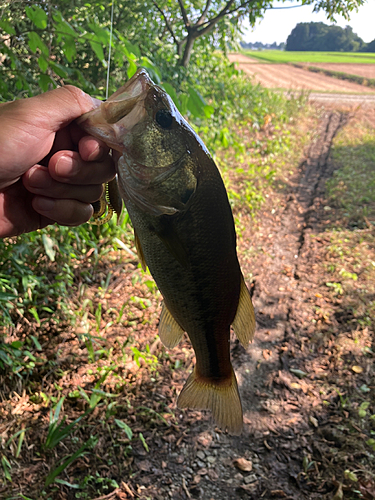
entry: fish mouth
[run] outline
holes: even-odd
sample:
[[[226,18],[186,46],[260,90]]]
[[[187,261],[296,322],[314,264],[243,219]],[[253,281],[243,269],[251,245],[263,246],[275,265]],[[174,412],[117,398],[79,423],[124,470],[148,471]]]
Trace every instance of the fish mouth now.
[[[89,134],[104,141],[108,146],[121,152],[122,148],[121,143],[121,136],[131,130],[146,114],[144,103],[150,89],[155,86],[145,69],[139,69],[130,80],[97,108],[89,112],[82,115],[77,121],[78,125]]]
[[[111,96],[102,106],[102,112],[105,119],[110,125],[118,122],[130,114],[131,112],[140,101],[145,99],[150,88],[154,86],[153,82],[150,78],[147,72],[143,69],[139,69],[128,82]]]

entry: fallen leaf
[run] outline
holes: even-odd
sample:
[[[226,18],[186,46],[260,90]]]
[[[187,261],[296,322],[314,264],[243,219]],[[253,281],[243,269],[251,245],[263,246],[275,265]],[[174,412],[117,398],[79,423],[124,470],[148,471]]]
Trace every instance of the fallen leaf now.
[[[136,464],[140,470],[147,472],[151,469],[152,465],[148,460],[144,460],[142,461],[136,462]]]
[[[361,366],[355,365],[352,367],[352,371],[358,374],[362,373],[363,372],[363,368]]]
[[[233,464],[239,469],[243,471],[248,472],[252,471],[252,462],[244,458],[238,458],[233,461]]]
[[[273,490],[269,493],[274,497],[284,498],[288,495],[282,490]]]
[[[299,378],[303,378],[307,376],[307,373],[299,369],[296,369],[290,368],[290,372],[297,376]]]
[[[311,416],[309,417],[309,421],[314,427],[318,428],[319,424],[318,425],[318,421],[315,417]]]
[[[334,496],[333,496],[331,500],[342,500],[344,497],[343,493],[342,484],[340,483],[338,488]]]

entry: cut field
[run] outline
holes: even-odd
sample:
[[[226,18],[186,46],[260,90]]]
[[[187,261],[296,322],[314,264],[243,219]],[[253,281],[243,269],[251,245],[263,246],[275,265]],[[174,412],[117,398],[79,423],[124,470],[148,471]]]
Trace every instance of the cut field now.
[[[328,76],[310,72],[306,70],[285,64],[249,64],[239,63],[238,67],[248,75],[254,78],[256,82],[267,88],[273,88],[297,90],[309,90],[333,92],[348,93],[359,93],[374,94],[375,92],[369,88],[358,84],[341,80]]]
[[[358,63],[357,64],[347,63],[314,63],[314,66],[320,68],[331,71],[340,72],[351,75],[357,75],[366,78],[371,79],[375,79],[375,65]]]
[[[361,84],[310,71],[307,69],[308,63],[305,68],[293,64],[269,63],[257,61],[256,59],[240,54],[233,53],[228,55],[230,61],[236,63],[237,67],[249,76],[253,78],[256,83],[268,88],[292,90],[302,90],[324,92],[332,92],[344,94],[355,94],[370,95],[374,96],[375,91],[371,88]],[[368,64],[342,63],[338,64],[328,63],[319,63],[313,62],[314,66],[328,69],[335,67],[336,71],[340,71],[345,74],[362,76],[369,79],[373,78],[375,70],[375,64]],[[283,54],[281,51],[267,51],[270,52],[277,52]]]
[[[355,53],[333,52],[310,52],[300,51],[296,52],[290,51],[266,50],[262,51],[256,51],[248,50],[243,53],[250,57],[264,62],[279,63],[343,63],[375,64],[375,54],[371,53]]]

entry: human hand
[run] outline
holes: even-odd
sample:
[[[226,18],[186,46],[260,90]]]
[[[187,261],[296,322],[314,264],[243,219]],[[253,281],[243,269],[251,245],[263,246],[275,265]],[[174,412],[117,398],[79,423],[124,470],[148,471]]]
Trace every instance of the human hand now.
[[[78,88],[71,86],[65,86],[32,98],[0,104],[0,237],[12,236],[35,230],[56,222],[62,225],[78,225],[88,220],[92,215],[93,211],[91,203],[99,199],[102,192],[102,184],[112,179],[115,174],[115,168],[107,146],[102,142],[85,134],[72,120],[100,104]]]

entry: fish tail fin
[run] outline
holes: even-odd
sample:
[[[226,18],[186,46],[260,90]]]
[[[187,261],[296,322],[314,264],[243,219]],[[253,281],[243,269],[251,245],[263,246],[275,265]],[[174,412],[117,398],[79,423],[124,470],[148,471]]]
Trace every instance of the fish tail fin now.
[[[219,428],[227,429],[229,433],[237,435],[241,433],[243,426],[243,415],[241,402],[236,379],[233,369],[230,378],[224,381],[211,380],[204,378],[200,378],[195,367],[185,384],[178,398],[177,403],[178,408],[192,408],[202,410],[211,410],[214,419]]]

